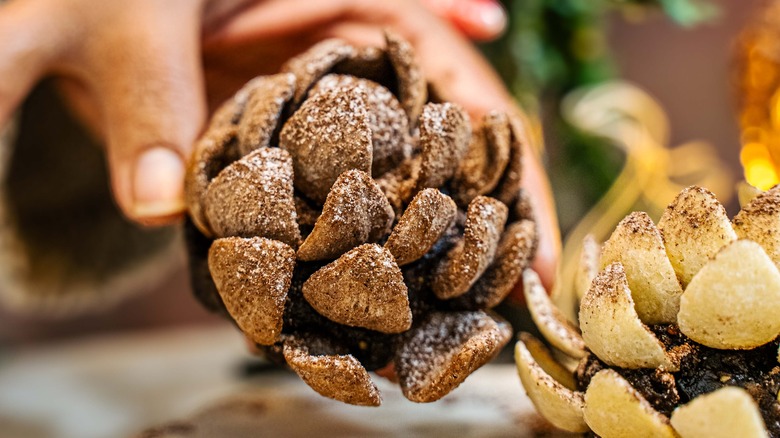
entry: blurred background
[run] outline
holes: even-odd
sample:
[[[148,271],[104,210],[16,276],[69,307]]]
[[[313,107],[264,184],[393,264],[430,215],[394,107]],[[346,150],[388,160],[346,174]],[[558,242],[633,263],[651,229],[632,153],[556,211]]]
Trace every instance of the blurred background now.
[[[654,217],[681,187],[696,183],[710,187],[733,214],[736,209],[736,183],[744,178],[742,163],[754,165],[749,181],[764,189],[776,182],[771,138],[775,83],[771,55],[761,57],[750,50],[773,42],[770,2],[757,0],[516,0],[505,2],[510,25],[502,38],[481,47],[523,106],[535,113],[546,138],[545,158],[554,189],[561,226],[567,247],[564,256],[575,251],[584,230],[603,234],[633,208],[647,209]],[[114,345],[108,340],[114,333],[153,333],[160,329],[227,327],[227,323],[205,311],[191,296],[180,230],[140,231],[119,219],[107,232],[137,234],[139,242],[154,241],[155,262],[132,267],[136,276],[116,283],[119,298],[102,305],[100,311],[61,310],[45,304],[32,313],[18,310],[14,303],[0,307],[0,382],[18,361],[54,349],[96,341],[103,347]],[[31,95],[20,118],[18,144],[33,146],[17,149],[5,176],[9,185],[23,187],[36,171],[53,169],[62,157],[44,156],[38,169],[20,169],[13,164],[36,152],[34,146],[66,137],[88,140],[63,109],[48,106],[52,94],[44,87]],[[61,245],[78,254],[101,242],[81,243],[85,230],[64,231],[68,224],[82,223],[88,206],[80,212],[56,211],[56,221],[63,226],[49,235],[26,230],[26,225],[46,220],[39,206],[28,205],[18,209],[22,235],[41,246]],[[78,266],[55,268],[56,261],[48,260],[35,266],[32,276],[73,279]],[[7,386],[0,385],[0,426],[14,424],[3,407],[12,399]],[[112,269],[109,257],[94,270],[107,273]],[[151,249],[139,243],[126,251],[141,254]],[[57,436],[33,430],[16,425],[31,436]],[[19,284],[0,278],[0,288],[19,288]],[[35,123],[44,123],[53,128],[48,134],[35,129]],[[227,347],[235,354],[241,354],[241,339]],[[84,152],[91,161],[101,159]],[[31,201],[5,199],[20,204]],[[98,196],[107,197],[107,188]]]

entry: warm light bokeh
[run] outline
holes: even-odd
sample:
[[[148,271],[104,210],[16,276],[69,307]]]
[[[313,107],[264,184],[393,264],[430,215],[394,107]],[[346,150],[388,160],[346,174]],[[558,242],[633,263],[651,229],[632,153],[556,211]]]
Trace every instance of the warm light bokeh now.
[[[742,32],[737,51],[737,94],[740,105],[739,116],[742,149],[740,155],[740,160],[744,170],[744,177],[749,184],[762,190],[766,190],[779,183],[780,167],[780,2],[772,0]]]

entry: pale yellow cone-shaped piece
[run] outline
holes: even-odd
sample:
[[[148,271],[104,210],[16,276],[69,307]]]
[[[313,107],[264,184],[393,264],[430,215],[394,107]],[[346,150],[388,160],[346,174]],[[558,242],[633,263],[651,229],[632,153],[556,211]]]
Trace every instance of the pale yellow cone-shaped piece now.
[[[726,247],[694,277],[682,296],[678,318],[680,330],[693,340],[710,347],[721,349],[751,349],[771,341],[780,334],[780,273],[759,244],[748,240],[739,240]]]
[[[734,229],[739,238],[752,240],[760,244],[775,264],[780,268],[780,191],[772,190],[760,194],[744,207],[733,220]]]
[[[657,225],[663,236],[668,257],[680,281],[684,287],[688,284],[696,273],[723,247],[737,238],[723,206],[718,202],[713,193],[700,187],[692,186],[683,190],[667,208]]]
[[[591,283],[598,273],[600,268],[599,263],[601,249],[599,244],[593,236],[589,234],[583,240],[578,269],[575,275],[574,285],[577,297],[580,301],[590,287]]]
[[[524,387],[529,397],[540,414],[558,428],[571,432],[587,432],[588,428],[583,417],[584,398],[582,392],[574,391],[572,386],[568,387],[552,376],[564,376],[569,385],[573,385],[573,378],[571,373],[556,362],[547,349],[537,340],[527,333],[521,333],[521,339],[517,343],[515,349],[515,358],[519,376]]]
[[[637,313],[642,321],[647,324],[665,324],[675,322],[679,306],[680,295],[683,291],[667,255],[661,235],[650,217],[645,212],[633,212],[621,221],[603,247],[600,264],[600,270],[614,262],[619,262],[623,265]]]
[[[576,328],[570,323],[565,318],[553,304],[546,292],[537,273],[529,268],[523,272],[523,288],[529,311],[535,324],[548,342],[568,355],[575,358],[582,358],[585,354],[585,343]]]
[[[623,378],[615,370],[605,369],[596,374],[592,379],[585,394],[584,418],[589,427],[598,435],[604,438],[673,438],[677,436],[669,423],[669,419],[657,411]]]
[[[661,366],[668,370],[674,370],[673,366],[666,354],[663,346],[654,334],[640,320],[635,309],[623,267],[618,261],[608,266],[596,277],[581,303],[579,316],[583,339],[590,350],[603,361],[610,365],[625,368],[655,368]]]
[[[725,387],[711,393],[699,396],[687,404],[677,408],[671,415],[671,424],[682,438],[764,438],[768,436],[764,423],[756,403],[747,391],[738,387]]]

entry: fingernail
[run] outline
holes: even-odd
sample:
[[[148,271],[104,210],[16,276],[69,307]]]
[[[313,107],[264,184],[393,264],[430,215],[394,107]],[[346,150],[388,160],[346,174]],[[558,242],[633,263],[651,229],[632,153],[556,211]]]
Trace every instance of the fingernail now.
[[[145,150],[138,156],[133,177],[134,202],[133,209],[136,218],[142,219],[147,218],[151,219],[174,215],[180,213],[184,210],[184,178],[185,170],[183,161],[179,154],[169,147],[157,146]]]
[[[493,1],[472,2],[473,8],[472,15],[474,18],[483,28],[491,33],[497,34],[503,31],[506,24],[506,15],[502,7]]]

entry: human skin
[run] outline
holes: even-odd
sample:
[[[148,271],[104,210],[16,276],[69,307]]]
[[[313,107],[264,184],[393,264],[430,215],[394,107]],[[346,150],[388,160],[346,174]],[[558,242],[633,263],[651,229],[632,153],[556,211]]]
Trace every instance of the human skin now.
[[[0,127],[4,124],[34,86],[42,77],[53,77],[69,105],[96,137],[104,141],[114,198],[126,217],[145,225],[167,225],[180,219],[184,212],[183,192],[184,164],[211,111],[255,75],[276,73],[284,61],[324,38],[339,37],[357,45],[382,45],[382,28],[391,29],[413,43],[425,75],[447,100],[462,104],[475,120],[490,109],[520,112],[498,76],[467,38],[490,39],[502,32],[506,18],[495,0],[397,0],[386,2],[356,0],[132,0],[123,2],[88,0],[11,0],[0,7]],[[547,286],[551,284],[561,244],[548,181],[529,137],[525,143],[524,182],[535,204],[540,231],[540,244],[534,266]]]

